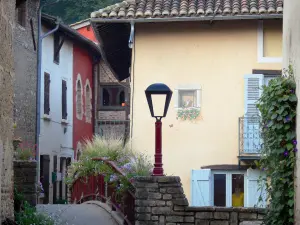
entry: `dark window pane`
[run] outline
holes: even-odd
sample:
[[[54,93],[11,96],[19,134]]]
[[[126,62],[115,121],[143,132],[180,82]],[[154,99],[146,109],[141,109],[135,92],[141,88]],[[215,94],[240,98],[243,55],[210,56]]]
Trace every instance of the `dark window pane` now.
[[[44,114],[49,115],[50,111],[50,74],[46,73],[44,73]]]
[[[105,88],[103,88],[103,104],[102,102],[103,106],[109,106],[110,104],[110,95],[107,89]]]
[[[54,34],[54,62],[59,63],[60,58],[59,49],[60,38],[58,34]]]
[[[124,102],[125,104],[125,92],[123,91],[121,91],[119,97],[119,105],[123,106],[122,105]]]
[[[62,119],[67,119],[67,82],[64,80],[62,80]]]
[[[226,205],[226,174],[214,174],[214,206],[220,206],[225,207]]]
[[[244,175],[242,174],[232,174],[232,206],[235,207],[244,207]]]

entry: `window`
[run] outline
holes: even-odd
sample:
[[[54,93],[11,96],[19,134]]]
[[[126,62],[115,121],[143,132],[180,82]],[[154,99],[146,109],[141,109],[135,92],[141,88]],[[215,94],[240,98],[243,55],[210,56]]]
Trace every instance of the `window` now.
[[[67,111],[67,82],[68,81],[62,80],[62,119],[66,120],[67,118],[67,114],[68,116]]]
[[[183,90],[179,90],[179,107],[182,108],[196,107],[197,105],[196,98],[197,100],[197,92],[195,90],[189,91]]]
[[[201,89],[199,85],[180,85],[179,87],[175,89],[174,94],[175,108],[188,108],[193,107],[200,108],[201,94]]]
[[[259,184],[260,177],[265,178],[265,173],[256,169],[249,169],[246,171],[235,171],[227,170],[217,171],[209,169],[202,169],[198,170],[192,170],[192,206],[201,206],[240,207],[266,207],[266,184]]]
[[[110,107],[121,107],[124,105],[125,101],[125,87],[121,86],[102,86],[101,91],[101,97],[100,95],[101,101],[101,106]]]
[[[49,115],[50,113],[50,74],[45,72],[44,75],[44,114]]]
[[[259,21],[258,28],[258,58],[258,62],[263,63],[281,63],[282,61],[282,21],[277,21],[273,20],[268,21],[267,20],[263,21]]]
[[[27,11],[27,1],[25,0],[19,0],[17,1],[16,2],[16,19],[18,24],[24,27],[26,27]]]
[[[90,85],[88,79],[87,82],[85,89],[85,108],[86,122],[91,123],[92,117],[92,107],[91,100],[92,98]]]
[[[54,62],[58,64],[59,64],[60,58],[60,50],[59,52],[60,48],[59,50],[60,46],[60,37],[56,32],[54,35]]]
[[[81,120],[83,116],[83,111],[82,113],[83,109],[82,96],[83,89],[82,91],[82,84],[80,75],[79,73],[76,83],[76,115],[77,119],[80,119]]]

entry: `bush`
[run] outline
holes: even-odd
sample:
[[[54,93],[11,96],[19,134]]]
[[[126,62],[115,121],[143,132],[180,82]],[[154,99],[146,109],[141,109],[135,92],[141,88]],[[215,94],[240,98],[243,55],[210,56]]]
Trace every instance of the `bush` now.
[[[290,67],[286,76],[271,80],[268,86],[263,86],[263,93],[259,101],[258,106],[261,113],[262,119],[264,146],[262,153],[262,158],[258,165],[261,169],[265,171],[270,182],[267,182],[267,187],[268,197],[270,200],[270,204],[265,221],[266,225],[290,225],[294,224],[294,169],[295,165],[297,148],[296,131],[296,116],[297,98],[295,93],[296,85],[293,75],[293,69]]]
[[[15,158],[18,160],[33,160],[35,159],[35,155],[36,147],[35,145],[31,145],[27,143],[20,143],[20,144],[16,146],[15,154]]]
[[[24,203],[24,207],[23,211],[19,212],[16,213],[15,216],[16,221],[18,225],[34,225],[32,224],[39,225],[53,225],[55,224],[53,220],[51,218],[44,214],[36,212],[36,209],[29,204],[29,203],[25,201]]]
[[[123,192],[129,189],[132,189],[133,178],[137,176],[149,176],[152,170],[152,166],[148,157],[144,154],[130,150],[128,146],[123,146],[123,139],[113,138],[103,138],[98,136],[94,136],[93,140],[87,140],[84,145],[83,152],[81,156],[79,161],[72,163],[71,167],[73,172],[67,177],[66,182],[71,185],[76,179],[80,178],[84,178],[92,175],[105,174],[105,182],[111,182],[118,187],[118,192]],[[125,176],[123,176],[117,173],[108,165],[101,161],[95,161],[91,159],[100,157],[106,160],[112,161],[124,172]]]

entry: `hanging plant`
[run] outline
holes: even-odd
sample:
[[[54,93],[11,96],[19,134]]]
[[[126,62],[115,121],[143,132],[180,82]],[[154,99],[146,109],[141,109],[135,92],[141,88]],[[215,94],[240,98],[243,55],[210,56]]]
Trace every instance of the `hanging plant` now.
[[[296,117],[297,97],[295,93],[296,86],[291,65],[284,76],[271,80],[268,86],[264,86],[262,95],[257,105],[261,113],[262,119],[262,132],[264,144],[262,152],[262,159],[256,164],[266,173],[268,181],[267,183],[265,178],[263,183],[266,183],[268,196],[270,203],[265,220],[265,225],[290,225],[294,224],[294,170],[296,159],[297,146],[296,133]]]
[[[197,118],[200,114],[200,110],[199,108],[195,108],[189,107],[191,108],[182,108],[177,111],[177,119],[185,120],[189,119],[187,120],[193,120],[197,119]]]

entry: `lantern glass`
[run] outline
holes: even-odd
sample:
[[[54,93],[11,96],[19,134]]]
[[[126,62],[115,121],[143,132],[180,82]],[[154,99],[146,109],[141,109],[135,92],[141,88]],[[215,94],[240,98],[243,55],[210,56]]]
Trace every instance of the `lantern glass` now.
[[[151,95],[152,99],[153,108],[154,116],[157,117],[163,117],[164,115],[166,100],[167,95],[165,94],[153,94]]]

